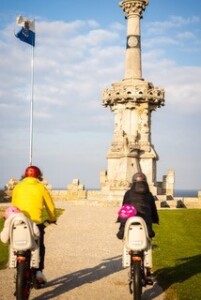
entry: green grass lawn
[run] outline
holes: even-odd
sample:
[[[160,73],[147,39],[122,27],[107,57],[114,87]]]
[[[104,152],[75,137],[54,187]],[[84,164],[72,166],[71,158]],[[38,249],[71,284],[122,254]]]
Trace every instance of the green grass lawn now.
[[[158,283],[166,293],[166,297],[165,300],[200,300],[201,298],[200,286],[201,280],[201,209],[179,209],[175,210],[159,210],[160,221],[160,225],[153,226],[157,235],[153,240],[153,254],[154,268]]]
[[[3,244],[0,240],[0,269],[1,269],[5,267],[8,260],[8,246],[7,244]],[[4,221],[1,217],[0,220],[0,231],[2,230]]]
[[[153,259],[155,275],[160,286],[162,287],[166,294],[165,300],[201,300],[200,284],[201,280],[201,209],[180,209],[172,210],[159,210],[160,225],[154,225],[154,229],[156,233],[156,236],[153,240]],[[8,257],[8,246],[0,242],[0,269],[5,267]],[[0,219],[0,230],[2,229],[3,223],[3,219]]]

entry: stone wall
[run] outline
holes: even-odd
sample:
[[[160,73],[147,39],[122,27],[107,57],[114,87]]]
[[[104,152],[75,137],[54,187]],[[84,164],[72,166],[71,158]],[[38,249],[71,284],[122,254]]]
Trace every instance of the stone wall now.
[[[49,190],[52,197],[55,202],[60,201],[66,201],[70,204],[79,205],[102,206],[114,206],[118,207],[121,205],[124,193],[123,191],[119,191],[114,194],[114,190],[110,195],[107,190],[106,194],[101,190],[85,190],[84,185],[80,184],[78,180],[73,180],[72,184],[68,185],[66,190]],[[165,208],[201,208],[201,191],[198,192],[198,197],[170,197],[166,195],[156,197],[156,204],[158,209]],[[0,190],[0,203],[9,203],[11,199],[11,194],[8,196],[7,192]]]
[[[54,201],[67,201],[72,204],[77,205],[103,206],[114,206],[118,207],[122,204],[123,195],[115,195],[117,196],[112,195],[108,199],[108,194],[104,195],[101,190],[89,190],[85,191],[85,197],[76,197],[76,194],[70,194],[65,190],[52,190],[51,193],[52,196]],[[156,205],[158,209],[165,208],[200,208],[201,210],[201,193],[200,191],[199,197],[172,197],[170,198],[167,196],[156,197]],[[69,197],[69,195],[73,195],[73,197]]]

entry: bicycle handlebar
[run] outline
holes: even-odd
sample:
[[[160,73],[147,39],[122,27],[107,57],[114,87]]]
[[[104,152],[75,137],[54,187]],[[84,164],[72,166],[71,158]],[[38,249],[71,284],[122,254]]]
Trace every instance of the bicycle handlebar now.
[[[46,228],[48,225],[53,224],[57,225],[57,221],[55,220],[56,221],[51,221],[48,219],[46,219],[43,223]]]

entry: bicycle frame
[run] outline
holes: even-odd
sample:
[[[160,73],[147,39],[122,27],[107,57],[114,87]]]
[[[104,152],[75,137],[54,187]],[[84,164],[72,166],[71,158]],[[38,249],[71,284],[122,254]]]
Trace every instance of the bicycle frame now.
[[[146,286],[146,267],[151,267],[148,260],[147,263],[146,257],[149,250],[149,261],[151,257],[151,241],[148,235],[147,227],[145,221],[140,217],[135,217],[130,218],[126,221],[124,233],[123,246],[123,267],[130,267],[129,278],[129,289],[133,296],[133,300],[141,300],[142,290],[143,287]]]

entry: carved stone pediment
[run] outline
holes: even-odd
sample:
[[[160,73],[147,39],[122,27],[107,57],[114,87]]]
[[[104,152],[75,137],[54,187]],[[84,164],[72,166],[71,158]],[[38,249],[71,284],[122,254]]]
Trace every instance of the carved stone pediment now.
[[[123,84],[113,84],[110,88],[106,88],[103,93],[103,103],[102,101],[103,106],[107,107],[108,106],[114,106],[119,103],[124,104],[128,104],[131,105],[126,107],[128,108],[133,108],[141,103],[148,103],[153,106],[157,107],[164,106],[165,100],[165,94],[164,89],[161,89],[157,87],[154,87],[152,83],[147,83],[143,85],[128,86]]]

